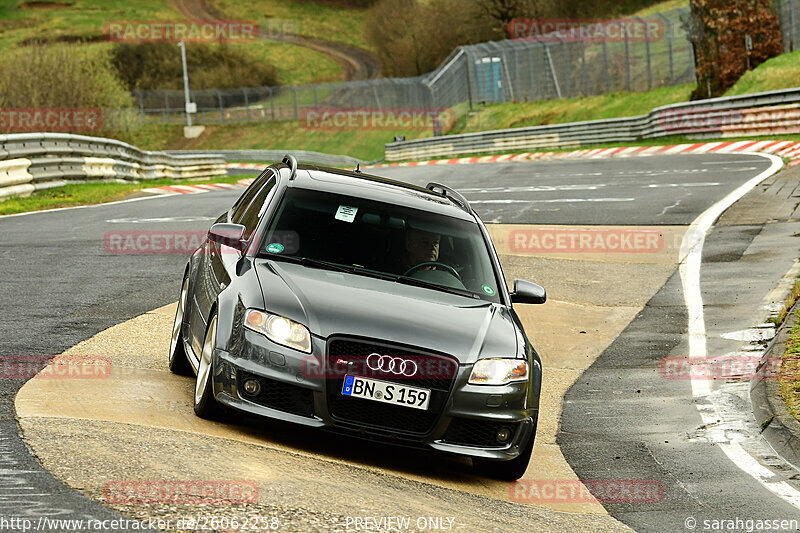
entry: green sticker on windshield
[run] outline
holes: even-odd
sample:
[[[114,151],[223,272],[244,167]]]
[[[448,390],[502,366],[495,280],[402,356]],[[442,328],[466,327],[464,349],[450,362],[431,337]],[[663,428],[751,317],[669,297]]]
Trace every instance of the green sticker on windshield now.
[[[493,288],[487,285],[482,285],[482,288],[485,293],[490,296],[495,294],[495,292]]]
[[[283,251],[284,250],[284,246],[282,244],[278,243],[271,243],[266,247],[266,251],[272,253],[279,253]]]

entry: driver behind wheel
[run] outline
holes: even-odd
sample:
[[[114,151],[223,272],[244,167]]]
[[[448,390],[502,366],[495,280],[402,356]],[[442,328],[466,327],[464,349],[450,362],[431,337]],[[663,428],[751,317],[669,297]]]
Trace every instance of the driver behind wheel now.
[[[427,262],[438,262],[440,241],[441,235],[416,229],[408,228],[405,234],[405,242],[404,251],[402,259],[402,268],[406,271],[417,265]],[[427,270],[434,267],[426,267]]]

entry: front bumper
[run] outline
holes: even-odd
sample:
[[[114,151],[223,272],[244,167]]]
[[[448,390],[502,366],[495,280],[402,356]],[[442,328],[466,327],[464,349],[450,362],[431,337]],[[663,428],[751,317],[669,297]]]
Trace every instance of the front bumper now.
[[[329,402],[332,396],[341,392],[333,389],[335,381],[325,374],[326,343],[324,339],[312,338],[312,354],[306,354],[281,346],[254,332],[244,330],[237,352],[215,349],[214,372],[214,390],[217,401],[231,408],[257,415],[324,429],[353,436],[408,446],[430,448],[445,452],[494,460],[506,460],[516,458],[535,435],[539,398],[532,398],[529,382],[495,386],[471,385],[467,382],[473,365],[459,365],[450,390],[442,399],[437,413],[429,412],[432,423],[423,431],[409,431],[399,422],[392,427],[382,425],[386,420],[364,421],[347,420],[333,415]],[[259,395],[249,395],[240,388],[244,378],[257,379],[262,386]],[[511,436],[502,443],[495,436],[501,428],[511,432]],[[416,410],[397,406],[401,416]],[[346,401],[369,402],[368,406],[375,402],[348,397]]]

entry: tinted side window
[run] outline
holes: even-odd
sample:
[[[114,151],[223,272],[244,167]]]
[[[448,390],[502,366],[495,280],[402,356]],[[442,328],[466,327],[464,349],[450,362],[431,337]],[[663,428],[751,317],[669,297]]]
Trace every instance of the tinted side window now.
[[[271,169],[268,169],[258,177],[248,188],[242,195],[235,205],[231,219],[232,224],[233,223],[241,224],[240,220],[252,200],[260,190],[265,182],[273,176]]]
[[[274,188],[276,181],[272,176],[257,192],[247,208],[243,213],[240,220],[236,222],[245,226],[244,239],[248,239],[257,226],[259,218],[259,214],[270,191]]]

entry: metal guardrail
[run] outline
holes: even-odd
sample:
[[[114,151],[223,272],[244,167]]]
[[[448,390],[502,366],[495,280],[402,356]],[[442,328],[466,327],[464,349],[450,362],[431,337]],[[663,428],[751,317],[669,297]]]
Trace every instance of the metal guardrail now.
[[[0,135],[0,199],[15,195],[25,195],[37,190],[64,185],[70,181],[127,180],[133,181],[166,178],[177,179],[206,178],[227,175],[222,156],[203,153],[180,155],[163,152],[145,151],[123,142],[111,139],[68,134],[46,133]]]
[[[166,153],[175,155],[180,154],[193,155],[210,154],[219,155],[229,162],[253,162],[262,163],[282,160],[286,153],[294,155],[299,163],[332,167],[354,167],[357,163],[365,164],[364,161],[350,156],[320,153],[318,151],[288,150],[209,150],[204,152],[191,150],[173,151],[167,151]]]
[[[439,157],[450,157],[473,153],[493,153],[542,149],[565,148],[676,136],[682,136],[699,139],[708,138],[795,134],[800,132],[800,87],[790,89],[739,96],[715,98],[696,102],[676,104],[655,108],[648,115],[542,126],[508,129],[437,137],[385,144],[386,161],[397,161]]]

